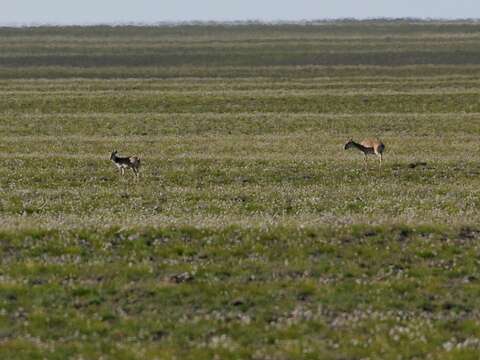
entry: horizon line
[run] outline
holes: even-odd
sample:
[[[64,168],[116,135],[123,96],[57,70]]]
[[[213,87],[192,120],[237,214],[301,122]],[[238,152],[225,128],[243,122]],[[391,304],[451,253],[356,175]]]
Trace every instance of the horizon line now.
[[[441,18],[419,17],[367,17],[361,18],[345,17],[343,18],[331,18],[288,20],[241,19],[235,20],[168,20],[151,22],[149,21],[125,21],[71,22],[22,22],[0,23],[0,28],[12,27],[16,28],[29,27],[83,27],[81,26],[90,27],[101,26],[110,27],[125,26],[148,27],[173,26],[204,25],[319,25],[327,23],[352,22],[421,22],[436,23],[434,22],[453,23],[476,23],[480,22],[480,18]]]

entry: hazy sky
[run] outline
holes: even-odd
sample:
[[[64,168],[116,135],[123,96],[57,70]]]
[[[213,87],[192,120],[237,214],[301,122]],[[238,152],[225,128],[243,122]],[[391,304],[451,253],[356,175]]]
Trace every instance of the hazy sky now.
[[[409,17],[454,19],[458,18],[480,18],[480,0],[289,0],[139,0],[0,0],[0,24],[34,24],[45,23],[68,24],[103,23],[127,23],[134,22],[151,23],[169,21],[213,20],[220,21],[243,20],[305,20],[335,18]]]

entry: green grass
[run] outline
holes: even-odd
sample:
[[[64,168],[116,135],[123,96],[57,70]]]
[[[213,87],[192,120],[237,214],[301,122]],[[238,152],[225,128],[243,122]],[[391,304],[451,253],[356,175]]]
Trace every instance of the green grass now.
[[[480,130],[478,41],[480,26],[474,22],[426,22],[400,21],[346,21],[293,25],[194,25],[147,27],[76,27],[0,28],[0,358],[11,359],[155,359],[414,359],[477,359],[480,346],[479,297],[480,147],[477,136]],[[383,167],[371,158],[366,168],[360,153],[342,150],[346,140],[379,136],[387,145]],[[138,155],[142,160],[141,178],[137,183],[130,172],[122,179],[108,157],[115,148],[122,155]]]

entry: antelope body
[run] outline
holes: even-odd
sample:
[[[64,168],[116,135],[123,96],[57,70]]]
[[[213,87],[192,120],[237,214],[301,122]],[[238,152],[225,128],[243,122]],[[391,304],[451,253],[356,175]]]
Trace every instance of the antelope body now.
[[[140,160],[139,158],[135,156],[131,157],[121,157],[117,156],[117,152],[116,150],[111,153],[111,155],[110,160],[117,166],[119,170],[121,175],[125,175],[124,174],[126,168],[131,168],[136,178],[139,176]]]
[[[366,139],[358,143],[351,139],[345,144],[344,149],[346,150],[350,148],[355,148],[363,152],[365,163],[367,160],[367,155],[376,155],[379,159],[381,165],[383,158],[383,153],[385,149],[385,145],[378,139]]]

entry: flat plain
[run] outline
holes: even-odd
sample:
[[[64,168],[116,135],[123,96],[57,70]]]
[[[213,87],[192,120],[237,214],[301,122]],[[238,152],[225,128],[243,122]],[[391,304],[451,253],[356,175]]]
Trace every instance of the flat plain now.
[[[480,24],[475,22],[345,21],[298,24],[192,24],[143,27],[123,26],[0,28],[0,359],[426,359],[477,359],[480,348],[480,99]],[[342,149],[346,140],[377,136],[386,144],[385,163],[380,167],[373,157],[365,167],[362,154]],[[142,158],[141,179],[135,182],[131,173],[122,178],[109,159],[112,150]]]

